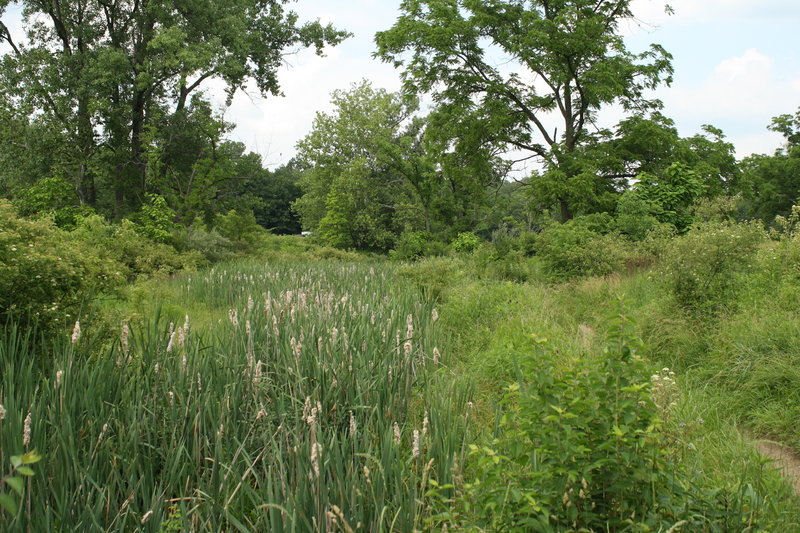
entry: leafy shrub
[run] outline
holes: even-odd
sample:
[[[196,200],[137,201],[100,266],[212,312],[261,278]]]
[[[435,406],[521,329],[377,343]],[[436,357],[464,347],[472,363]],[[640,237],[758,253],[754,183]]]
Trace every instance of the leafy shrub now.
[[[215,227],[219,234],[230,241],[235,244],[238,249],[244,251],[250,251],[254,250],[259,239],[263,235],[267,233],[265,229],[258,225],[255,216],[252,211],[241,213],[235,210],[231,210],[226,214],[218,214],[215,219],[214,223]]]
[[[452,243],[453,250],[459,253],[468,253],[477,249],[481,242],[480,238],[474,232],[463,232],[458,234]]]
[[[421,258],[430,256],[443,255],[447,247],[428,232],[418,231],[416,232],[406,232],[401,235],[396,242],[395,249],[390,252],[390,258],[401,260],[416,260]]]
[[[59,177],[49,177],[41,180],[31,187],[23,190],[14,201],[20,216],[29,216],[46,215],[51,216],[56,226],[66,229],[74,229],[79,218],[94,213],[90,207],[80,205],[78,197],[72,184]]]
[[[170,242],[175,226],[174,222],[176,214],[168,205],[166,201],[162,196],[152,194],[148,196],[148,202],[142,205],[139,211],[129,218],[134,224],[133,228],[141,235],[154,242],[161,243],[166,243]]]
[[[16,217],[14,208],[6,202],[0,202],[0,313],[13,312],[29,313],[38,318],[42,327],[54,326],[65,318],[72,321],[80,312],[82,306],[96,294],[120,284],[124,280],[116,263],[100,254],[100,250],[86,246],[73,235],[56,227],[50,219],[30,220]]]
[[[180,228],[175,231],[172,238],[175,248],[182,252],[188,252],[193,251],[201,253],[205,259],[211,262],[219,262],[232,258],[235,254],[235,246],[230,240],[224,237],[215,229],[209,230],[198,220],[190,226],[185,228]]]
[[[697,227],[684,236],[674,240],[666,254],[661,272],[678,306],[695,314],[713,314],[721,310],[724,306],[732,303],[736,288],[736,276],[747,269],[752,262],[759,244],[765,241],[766,235],[763,229],[755,223],[738,224],[708,223]]]
[[[648,366],[636,353],[641,342],[630,334],[630,324],[622,318],[613,326],[606,350],[596,360],[575,362],[565,369],[549,351],[546,340],[534,338],[540,352],[520,362],[518,381],[507,387],[494,440],[484,445],[471,445],[464,483],[439,487],[435,482],[430,493],[434,499],[454,489],[456,500],[442,501],[441,512],[428,521],[436,529],[444,524],[484,531],[667,531],[739,531],[758,523],[758,515],[748,498],[731,490],[707,490],[695,484],[693,475],[672,462],[662,453],[663,438],[659,431],[662,409],[656,404]]]
[[[617,231],[635,241],[640,241],[644,239],[650,231],[657,227],[660,223],[657,218],[653,215],[655,208],[649,201],[637,194],[628,191],[620,197],[617,207],[617,214],[615,225]]]
[[[605,275],[622,270],[633,252],[631,246],[619,235],[611,234],[603,235],[592,230],[578,222],[569,222],[564,224],[552,226],[541,233],[536,241],[536,252],[542,261],[545,272],[553,279],[562,280],[585,276]]]
[[[401,278],[405,278],[418,287],[427,299],[437,299],[441,297],[447,287],[457,282],[463,276],[462,263],[454,258],[443,258],[427,258],[413,264],[404,265],[398,268],[397,273]]]
[[[103,258],[115,262],[115,269],[129,281],[148,277],[170,275],[182,270],[196,268],[205,262],[202,256],[197,250],[181,253],[169,245],[150,241],[141,235],[141,226],[126,219],[119,225],[110,224],[101,217],[95,215],[82,220],[72,235],[85,248],[93,250]]]

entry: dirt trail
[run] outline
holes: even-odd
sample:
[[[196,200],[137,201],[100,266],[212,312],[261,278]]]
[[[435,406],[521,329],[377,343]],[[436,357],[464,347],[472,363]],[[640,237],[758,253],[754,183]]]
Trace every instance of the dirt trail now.
[[[800,495],[800,458],[787,448],[774,442],[766,440],[755,440],[754,445],[761,454],[774,461],[774,466],[781,470],[783,474],[790,482],[794,488],[796,494]]]

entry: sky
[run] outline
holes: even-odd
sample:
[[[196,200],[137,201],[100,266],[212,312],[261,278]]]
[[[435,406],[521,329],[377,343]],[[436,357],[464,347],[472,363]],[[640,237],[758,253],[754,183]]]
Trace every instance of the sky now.
[[[673,119],[682,137],[700,133],[702,125],[709,124],[722,129],[741,157],[756,153],[771,153],[781,145],[783,137],[766,129],[773,116],[796,112],[800,103],[800,38],[796,36],[800,21],[800,0],[670,0],[675,15],[666,15],[663,0],[634,0],[633,7],[637,22],[626,23],[622,28],[631,51],[642,51],[652,43],[662,44],[673,56],[674,80],[671,86],[659,88],[654,95],[664,102],[664,114]],[[331,111],[330,94],[336,89],[345,90],[365,77],[375,86],[394,91],[400,88],[399,72],[389,65],[372,58],[375,32],[390,28],[398,16],[399,0],[301,0],[292,7],[301,17],[330,22],[353,33],[353,37],[337,47],[326,50],[326,57],[320,58],[306,51],[289,56],[280,77],[285,97],[264,99],[240,93],[225,111],[226,118],[239,124],[230,136],[262,155],[265,165],[272,167],[288,162],[295,152],[294,145],[311,130],[315,113]],[[613,125],[622,116],[618,110],[611,110],[602,117]]]
[[[756,153],[771,153],[781,145],[783,137],[766,129],[772,117],[796,111],[800,105],[800,39],[796,33],[800,23],[800,0],[668,0],[675,14],[666,14],[663,0],[633,0],[632,6],[637,21],[624,23],[621,30],[631,51],[643,51],[652,43],[662,44],[673,56],[674,80],[671,86],[659,88],[653,95],[664,102],[664,114],[674,120],[681,136],[690,136],[701,132],[702,125],[709,124],[722,129],[741,157]],[[295,153],[295,144],[311,130],[316,112],[331,112],[330,95],[335,90],[346,90],[362,79],[369,79],[374,86],[393,91],[400,90],[400,73],[391,66],[373,58],[375,32],[390,28],[398,16],[400,0],[299,0],[288,5],[305,20],[322,20],[355,34],[339,46],[326,49],[324,58],[309,51],[301,51],[287,55],[279,77],[285,97],[261,98],[256,91],[239,92],[227,108],[220,84],[211,83],[205,91],[227,120],[237,125],[229,135],[231,139],[245,143],[250,150],[261,154],[264,165],[273,168],[288,162]],[[611,108],[601,116],[605,126],[611,126],[623,116],[620,110]],[[3,18],[14,29],[13,11]]]

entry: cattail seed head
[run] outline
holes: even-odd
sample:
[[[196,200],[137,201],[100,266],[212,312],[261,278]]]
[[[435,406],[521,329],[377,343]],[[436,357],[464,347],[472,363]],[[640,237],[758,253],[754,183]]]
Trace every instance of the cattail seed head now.
[[[141,525],[144,525],[151,516],[152,516],[153,512],[152,510],[148,510],[143,516],[141,520]]]
[[[77,343],[81,335],[81,330],[79,321],[76,320],[71,337],[71,342],[74,346]]]
[[[129,327],[127,323],[123,323],[121,330],[121,347],[124,355],[127,357],[129,354],[130,349],[129,344]]]
[[[0,421],[1,421],[5,418],[6,412],[6,410],[2,404],[0,404]]]
[[[56,372],[55,383],[55,387],[57,390],[60,386],[62,381],[63,375],[63,370],[59,370]]]
[[[436,308],[434,308],[431,313],[431,319],[433,323],[436,323],[438,321],[439,317],[438,312]]]
[[[433,359],[434,365],[438,365],[441,357],[441,353],[439,351],[437,347],[434,347],[433,352]]]
[[[231,322],[235,329],[238,329],[239,325],[238,316],[238,311],[235,309],[229,309],[228,313],[230,322]]]
[[[32,416],[29,411],[24,421],[23,432],[23,447],[27,448],[30,445],[31,431]]]
[[[422,435],[423,437],[427,435],[429,431],[429,418],[428,411],[425,411],[424,419],[423,422]]]
[[[420,454],[420,432],[416,428],[413,432],[412,449],[412,458],[418,458]]]
[[[322,451],[322,446],[318,442],[314,442],[311,446],[310,460],[311,460],[314,476],[318,478],[320,475],[320,468],[319,461]]]
[[[349,425],[350,435],[354,437],[357,431],[357,426],[356,421],[354,415],[352,411],[350,411],[349,414],[349,421],[350,421]]]
[[[400,445],[401,441],[401,435],[399,426],[397,422],[396,421],[393,425],[393,430],[394,440],[397,445]]]

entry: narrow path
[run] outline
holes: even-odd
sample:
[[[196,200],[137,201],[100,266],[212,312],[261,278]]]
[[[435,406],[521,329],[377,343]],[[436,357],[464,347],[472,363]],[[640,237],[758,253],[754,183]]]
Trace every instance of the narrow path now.
[[[796,494],[800,495],[800,458],[786,447],[771,441],[765,440],[754,440],[754,445],[759,452],[766,457],[773,460],[775,465],[791,483]]]

